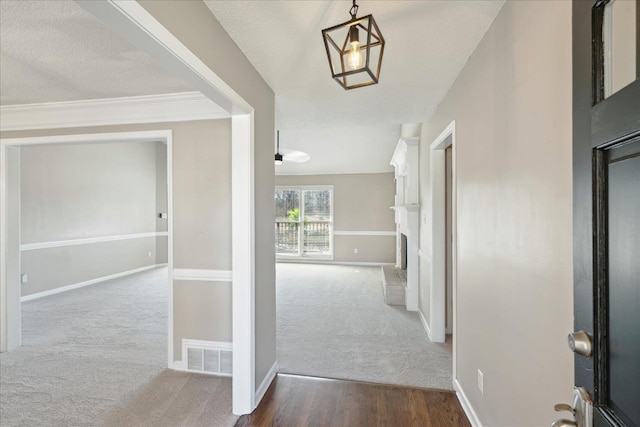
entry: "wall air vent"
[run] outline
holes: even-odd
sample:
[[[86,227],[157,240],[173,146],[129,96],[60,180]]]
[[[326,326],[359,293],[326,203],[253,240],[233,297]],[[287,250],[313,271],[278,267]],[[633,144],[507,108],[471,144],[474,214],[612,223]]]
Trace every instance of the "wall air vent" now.
[[[232,343],[226,342],[219,342],[184,339],[182,341],[182,355],[186,360],[183,366],[186,371],[191,372],[215,375],[224,376],[232,376]]]

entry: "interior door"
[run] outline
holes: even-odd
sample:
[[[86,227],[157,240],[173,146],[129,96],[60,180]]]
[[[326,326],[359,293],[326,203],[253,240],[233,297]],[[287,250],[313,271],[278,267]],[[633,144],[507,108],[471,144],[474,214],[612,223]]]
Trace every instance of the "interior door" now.
[[[640,79],[640,0],[615,0],[618,4],[605,0],[595,1],[573,0],[573,140],[574,234],[574,332],[569,337],[570,348],[575,351],[575,377],[576,393],[570,406],[558,405],[557,410],[576,410],[575,418],[570,414],[554,425],[640,426]]]

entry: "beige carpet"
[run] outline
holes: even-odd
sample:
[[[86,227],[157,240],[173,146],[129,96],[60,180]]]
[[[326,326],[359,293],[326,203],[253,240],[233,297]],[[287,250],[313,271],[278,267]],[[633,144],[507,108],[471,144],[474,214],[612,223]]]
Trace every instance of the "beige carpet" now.
[[[429,340],[416,312],[406,312],[403,307],[384,305],[382,290],[382,275],[380,267],[361,267],[307,264],[279,263],[277,269],[277,353],[281,372],[391,384],[452,390],[452,347],[450,341],[444,344],[434,344]]]
[[[5,426],[205,426],[233,426],[237,418],[231,414],[231,380],[167,370],[167,275],[165,267],[28,302],[22,304],[23,328],[23,347],[0,355],[0,425]]]

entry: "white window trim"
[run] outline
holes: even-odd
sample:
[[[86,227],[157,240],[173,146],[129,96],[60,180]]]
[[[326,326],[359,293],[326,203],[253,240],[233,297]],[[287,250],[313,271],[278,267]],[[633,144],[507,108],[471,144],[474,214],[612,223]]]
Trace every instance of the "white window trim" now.
[[[300,246],[298,254],[278,254],[276,251],[276,260],[299,260],[303,259],[316,260],[334,260],[334,189],[333,185],[304,185],[302,186],[276,186],[275,191],[289,190],[290,191],[300,191],[300,214],[299,218],[304,218],[304,205],[302,193],[306,190],[326,190],[330,191],[330,215],[331,219],[329,222],[329,255],[305,255],[302,251],[302,246]],[[303,220],[298,220],[299,224],[303,223]]]

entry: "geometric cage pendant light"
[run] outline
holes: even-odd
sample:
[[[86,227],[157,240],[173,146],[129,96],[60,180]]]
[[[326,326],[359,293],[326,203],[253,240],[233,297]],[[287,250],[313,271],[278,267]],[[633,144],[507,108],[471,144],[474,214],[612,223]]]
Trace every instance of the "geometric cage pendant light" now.
[[[384,49],[385,41],[372,15],[368,15],[357,19],[358,4],[353,0],[353,5],[349,12],[351,16],[350,20],[332,27],[322,30],[325,47],[333,78],[346,90],[370,85],[378,83]]]

